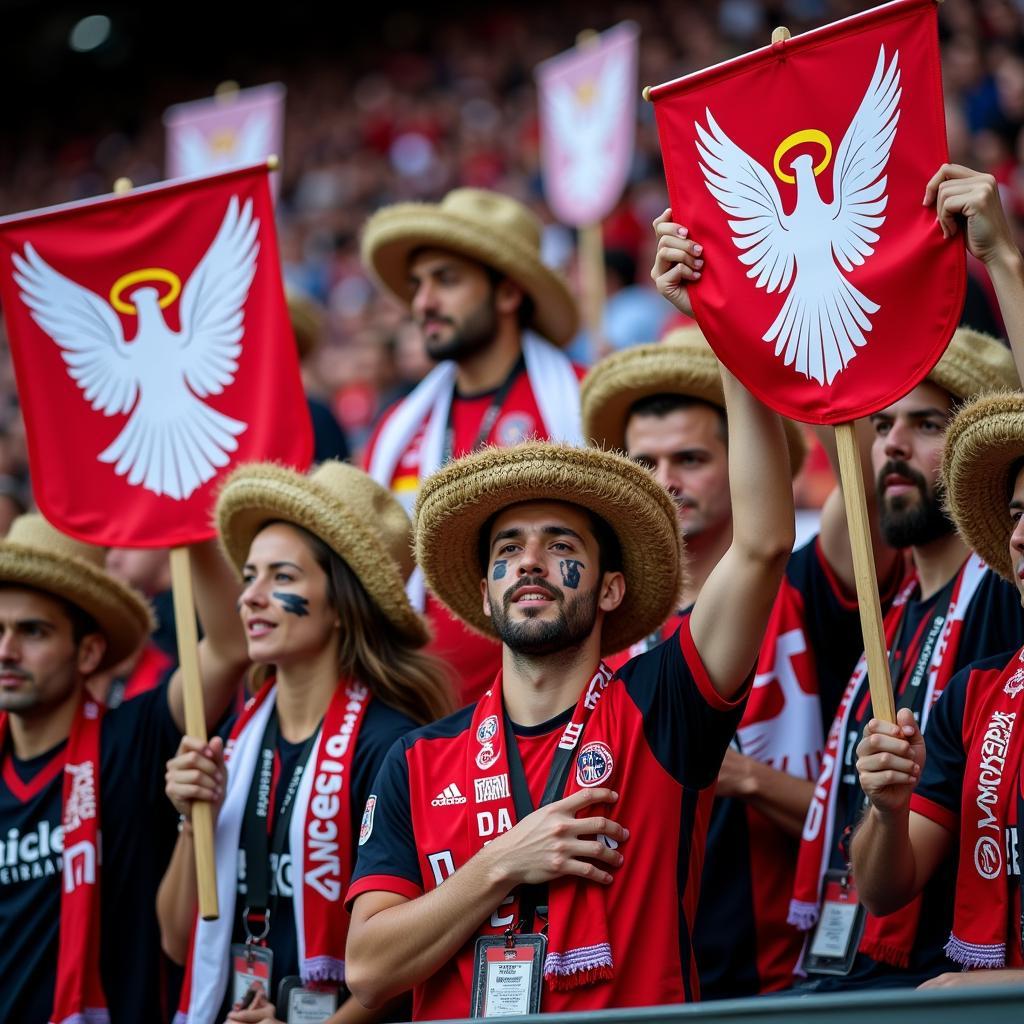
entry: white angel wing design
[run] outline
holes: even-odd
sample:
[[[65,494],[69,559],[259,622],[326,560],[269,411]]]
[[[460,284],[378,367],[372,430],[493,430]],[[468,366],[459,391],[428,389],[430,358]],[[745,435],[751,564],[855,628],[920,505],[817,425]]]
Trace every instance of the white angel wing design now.
[[[845,275],[872,255],[886,204],[884,172],[897,127],[900,95],[898,51],[887,66],[882,47],[871,81],[838,150],[833,171],[833,202],[823,204],[806,155],[793,161],[798,196],[792,214],[785,215],[777,187],[768,172],[726,135],[707,110],[707,130],[695,123],[700,164],[707,186],[725,213],[747,275],[768,292],[789,290],[781,310],[762,338],[775,344],[775,354],[806,377],[828,385],[851,361],[871,330],[871,316],[881,308],[851,284]]]
[[[205,136],[195,126],[185,125],[176,131],[173,142],[178,162],[178,172],[183,176],[194,176],[220,169],[220,161],[216,160]]]
[[[885,50],[883,46],[867,91],[840,145],[834,163],[831,243],[835,259],[848,272],[874,253],[873,244],[879,240],[874,230],[884,222],[883,212],[887,204],[885,170],[899,119],[898,104],[902,94],[897,50],[887,68],[885,64]]]
[[[573,191],[583,194],[599,191],[606,171],[606,153],[621,122],[620,116],[622,104],[630,99],[625,79],[629,66],[628,60],[618,57],[605,62],[600,78],[594,83],[594,95],[589,103],[582,102],[575,86],[562,82],[549,88],[547,95],[555,135],[564,151],[570,154],[571,162],[568,171]]]
[[[200,397],[221,393],[233,380],[237,370],[243,332],[243,306],[254,276],[259,245],[257,240],[260,221],[252,217],[252,201],[248,200],[240,208],[237,196],[232,196],[223,221],[213,242],[184,287],[181,300],[180,367],[189,386]]]
[[[254,112],[247,118],[239,132],[236,150],[231,162],[242,166],[256,163],[267,158],[271,151],[271,137],[272,117],[264,110],[259,110]]]
[[[69,374],[83,391],[92,408],[109,416],[130,411],[137,398],[139,386],[137,367],[133,365],[133,348],[125,342],[120,321],[111,307],[99,296],[56,271],[40,256],[31,243],[26,243],[23,255],[13,254],[14,279],[20,288],[22,297],[38,326],[58,344]]]
[[[52,269],[28,243],[23,254],[13,256],[22,297],[39,326],[57,342],[70,374],[95,409],[109,415],[130,413],[127,424],[97,457],[131,485],[183,501],[227,464],[247,424],[215,409],[201,400],[220,393],[234,381],[242,346],[244,305],[256,270],[259,221],[254,219],[251,199],[242,205],[232,196],[216,236],[183,289],[180,308],[180,332],[170,331],[161,313],[155,288],[140,286],[131,293],[138,318],[138,331],[130,344],[124,340],[119,319],[107,302]]]
[[[756,278],[755,285],[771,293],[788,287],[793,276],[796,253],[789,217],[784,213],[778,189],[768,172],[729,138],[706,107],[708,130],[695,123],[699,139],[697,146],[707,187],[729,218],[729,227],[735,234],[732,240],[741,252],[740,261],[749,268],[746,277]]]

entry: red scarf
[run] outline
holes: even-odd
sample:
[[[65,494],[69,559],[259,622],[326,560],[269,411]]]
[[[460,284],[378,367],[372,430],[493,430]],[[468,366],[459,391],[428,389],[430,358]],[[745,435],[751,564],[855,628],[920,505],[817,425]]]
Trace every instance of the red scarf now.
[[[843,767],[843,747],[849,728],[851,712],[867,678],[866,659],[862,656],[850,679],[829,732],[821,768],[808,812],[801,842],[788,921],[802,931],[809,931],[818,920],[824,879],[833,848],[840,775]],[[952,675],[966,611],[987,570],[980,558],[972,553],[957,574],[941,634],[929,665],[920,726],[924,729],[930,710]],[[906,969],[917,931],[921,896],[900,910],[883,918],[868,914],[859,950],[873,959]],[[887,648],[891,649],[908,602],[918,586],[917,573],[911,573],[885,617],[884,626]]]
[[[964,722],[972,731],[967,752],[960,813],[959,858],[952,934],[944,951],[950,959],[969,968],[1000,968],[1007,964],[1007,925],[1012,933],[1020,926],[1019,906],[1015,908],[1008,883],[1005,842],[1010,816],[1018,795],[1017,783],[1024,758],[1024,723],[1024,647],[1008,663],[995,684],[980,692],[976,703],[969,692]],[[1013,940],[1011,960],[1020,961],[1020,946]]]
[[[549,883],[549,949],[545,963],[545,978],[551,989],[566,990],[613,978],[614,967],[608,929],[603,887],[580,879],[563,876]],[[516,741],[505,734],[501,673],[475,707],[467,750],[467,777],[478,790],[489,777],[503,774],[509,778],[508,743]],[[569,796],[587,786],[614,786],[613,759],[606,744],[584,742],[575,766],[571,768],[563,796]],[[558,747],[575,751],[588,720],[612,677],[612,671],[602,663],[579,699],[569,723],[563,728]],[[510,790],[496,802],[495,817],[505,814],[514,825],[518,820]],[[472,856],[484,846],[472,815],[466,815],[469,850]],[[578,760],[590,753],[590,770],[599,781],[587,781]],[[607,814],[609,809],[595,805],[586,809],[586,816]],[[518,920],[518,893],[514,913]]]
[[[343,902],[352,872],[351,780],[359,730],[372,695],[364,684],[340,680],[309,758],[297,793],[289,833],[289,847],[292,856],[293,904],[302,982],[344,982],[344,953],[350,919]],[[229,769],[226,796],[217,821],[216,852],[220,918],[216,921],[199,921],[194,930],[176,1022],[214,1022],[228,978],[229,952],[236,917],[237,861],[242,822],[264,731],[274,705],[275,682],[271,679],[247,705],[232,731],[226,750]]]
[[[103,706],[83,694],[81,705],[73,721],[64,754],[64,772],[62,789],[63,871],[56,981],[51,1024],[105,1024],[109,1019],[100,974],[100,743]],[[0,749],[7,739],[7,714],[0,712]]]

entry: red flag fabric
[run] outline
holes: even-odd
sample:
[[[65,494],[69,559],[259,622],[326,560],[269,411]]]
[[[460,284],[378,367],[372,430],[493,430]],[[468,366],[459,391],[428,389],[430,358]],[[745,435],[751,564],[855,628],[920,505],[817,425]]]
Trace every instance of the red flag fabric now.
[[[813,423],[841,423],[883,408],[911,390],[928,373],[946,347],[961,314],[965,285],[965,260],[962,240],[943,240],[933,209],[922,206],[925,185],[947,156],[935,0],[901,0],[651,89],[674,218],[707,250],[701,281],[690,290],[696,318],[722,361],[764,402],[789,417]]]
[[[555,216],[564,223],[579,227],[597,224],[616,207],[628,178],[633,156],[637,100],[637,57],[639,29],[635,23],[626,21],[612,27],[590,43],[581,44],[539,64],[535,70],[538,95],[544,193]]]
[[[58,529],[96,545],[182,546],[215,535],[210,514],[218,478],[237,462],[270,458],[305,469],[312,454],[312,433],[283,291],[266,165],[212,177],[162,185],[0,220],[0,291],[26,427],[34,494],[42,512]]]

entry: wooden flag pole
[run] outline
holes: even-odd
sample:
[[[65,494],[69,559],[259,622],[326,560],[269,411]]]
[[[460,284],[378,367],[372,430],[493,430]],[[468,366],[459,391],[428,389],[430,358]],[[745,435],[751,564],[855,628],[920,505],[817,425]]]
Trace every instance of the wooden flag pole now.
[[[599,358],[604,340],[603,327],[603,319],[605,299],[605,273],[603,240],[601,223],[585,226],[579,229],[579,266],[583,305],[584,321],[590,336],[592,349],[595,358]]]
[[[204,704],[198,658],[198,641],[189,554],[187,547],[175,547],[170,552],[173,602],[176,624],[179,664],[182,675],[186,733],[205,742],[207,738]],[[193,806],[192,821],[200,914],[204,920],[216,920],[219,915],[214,854],[213,812],[209,803],[198,801]],[[114,194],[125,194],[134,187],[130,178],[117,178],[113,186]]]
[[[198,641],[189,552],[187,547],[176,547],[170,550],[173,601],[176,627],[180,669],[182,673],[186,734],[205,742],[207,737],[203,696],[198,657]],[[214,849],[213,809],[209,802],[195,801],[192,811],[192,823],[200,916],[205,920],[215,920],[219,916]]]
[[[863,476],[855,423],[836,424],[835,432],[842,490],[845,504],[853,561],[859,610],[868,674],[873,717],[888,722],[895,722],[895,709],[874,560]]]

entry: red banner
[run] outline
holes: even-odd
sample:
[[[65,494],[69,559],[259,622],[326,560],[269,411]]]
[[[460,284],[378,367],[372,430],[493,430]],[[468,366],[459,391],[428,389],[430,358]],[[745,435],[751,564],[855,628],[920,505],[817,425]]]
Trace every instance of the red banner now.
[[[721,360],[762,400],[788,417],[814,423],[842,423],[885,407],[912,389],[931,369],[947,345],[961,314],[965,284],[963,240],[944,241],[932,208],[922,206],[925,184],[947,157],[935,0],[901,0],[652,89],[673,215],[706,250],[701,282],[690,290],[696,318]]]
[[[262,165],[209,178],[141,189],[129,194],[59,207],[0,220],[0,290],[27,433],[34,494],[43,514],[62,531],[95,544],[123,546],[176,546],[214,536],[210,515],[218,479],[237,462],[271,458],[305,469],[312,454],[312,435],[282,285],[266,166]]]

